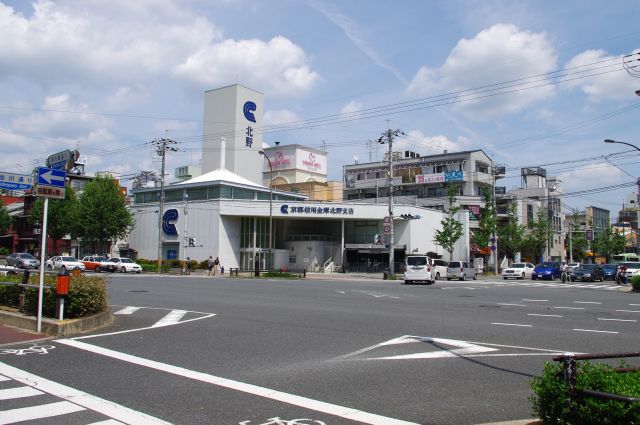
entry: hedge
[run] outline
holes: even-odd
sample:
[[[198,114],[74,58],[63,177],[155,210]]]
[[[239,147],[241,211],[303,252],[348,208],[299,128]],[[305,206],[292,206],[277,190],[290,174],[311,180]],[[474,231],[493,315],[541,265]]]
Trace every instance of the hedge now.
[[[65,306],[65,318],[75,318],[87,316],[108,310],[107,283],[104,277],[98,276],[81,274],[80,276],[70,276],[69,291]],[[17,285],[1,284],[0,289],[0,304],[18,309],[20,289]],[[37,315],[38,301],[38,288],[24,288],[25,300],[23,312],[32,315]],[[43,307],[42,314],[46,317],[55,317],[56,299],[55,291],[46,288],[43,292]],[[57,276],[47,274],[44,280],[44,285],[56,287]],[[2,277],[4,282],[21,283],[22,275]],[[40,279],[36,273],[29,278],[29,284],[38,285]]]
[[[633,291],[638,292],[640,292],[640,276],[636,275],[631,278],[631,283]]]
[[[640,425],[640,402],[630,403],[586,397],[577,398],[574,418],[570,419],[567,402],[568,398],[568,389],[563,377],[563,368],[561,363],[545,363],[542,376],[534,378],[531,383],[534,394],[530,399],[534,413],[546,424],[587,425],[604,424],[619,425],[617,424]],[[640,397],[640,372],[631,372],[621,373],[614,371],[611,366],[604,364],[592,364],[587,361],[577,362],[577,390],[595,390],[620,395],[635,397]],[[619,367],[626,367],[623,361]]]

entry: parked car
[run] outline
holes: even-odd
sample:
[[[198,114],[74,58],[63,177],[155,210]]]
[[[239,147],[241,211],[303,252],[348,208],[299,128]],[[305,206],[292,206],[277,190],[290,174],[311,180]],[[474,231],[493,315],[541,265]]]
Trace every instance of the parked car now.
[[[47,270],[59,270],[63,272],[70,270],[78,270],[85,271],[85,265],[74,257],[66,256],[54,256],[46,261],[46,266]]]
[[[434,277],[432,265],[432,259],[425,255],[411,255],[406,257],[405,262],[404,283],[409,284],[421,281],[431,285],[434,281]]]
[[[452,261],[448,263],[447,272],[447,280],[450,280],[456,278],[460,280],[472,279],[476,280],[476,273],[475,269],[471,263],[462,261]]]
[[[109,262],[108,258],[99,256],[86,256],[80,261],[86,266],[86,270],[90,270],[99,273],[103,271],[114,272],[116,271],[116,263]]]
[[[626,266],[626,271],[625,275],[627,282],[630,282],[630,280],[633,276],[640,275],[640,262],[624,262],[619,264]]]
[[[432,259],[433,266],[434,278],[436,280],[438,280],[447,276],[447,270],[449,262],[444,260],[438,259]]]
[[[129,258],[121,257],[109,257],[109,262],[115,265],[117,271],[124,273],[131,272],[142,273],[142,267]]]
[[[36,269],[40,267],[40,262],[37,258],[32,255],[28,253],[12,253],[6,257],[7,263],[8,265],[23,269],[32,268]]]
[[[604,272],[602,266],[595,264],[583,264],[572,271],[570,275],[570,279],[572,282],[577,281],[590,281],[595,282],[596,280],[600,281],[604,281]]]
[[[536,265],[532,273],[532,280],[540,279],[544,279],[553,280],[561,277],[561,266],[559,262],[554,262],[548,261]]]
[[[8,265],[7,261],[3,259],[4,260],[0,260],[0,275],[4,276],[9,275],[17,275],[20,271],[17,267]]]
[[[513,263],[510,267],[503,269],[502,274],[503,279],[513,278],[518,279],[531,278],[531,276],[535,267],[532,263]]]
[[[604,279],[607,280],[616,280],[616,275],[618,271],[618,265],[616,264],[604,264],[603,267],[603,271]]]
[[[566,265],[566,270],[569,274],[570,273],[582,265],[578,262],[571,262]]]

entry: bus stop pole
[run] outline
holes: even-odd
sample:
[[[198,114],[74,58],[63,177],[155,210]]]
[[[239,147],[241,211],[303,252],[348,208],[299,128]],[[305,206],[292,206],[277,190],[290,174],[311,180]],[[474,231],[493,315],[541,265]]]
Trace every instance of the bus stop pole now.
[[[43,301],[43,291],[44,283],[45,265],[46,253],[47,231],[48,207],[48,197],[44,197],[43,216],[43,223],[41,231],[41,241],[40,264],[39,284],[38,301],[37,324],[37,333],[41,332],[42,313]]]

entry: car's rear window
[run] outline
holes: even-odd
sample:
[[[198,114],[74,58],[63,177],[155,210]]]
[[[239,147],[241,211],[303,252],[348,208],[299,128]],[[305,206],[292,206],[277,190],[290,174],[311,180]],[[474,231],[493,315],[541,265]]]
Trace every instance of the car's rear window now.
[[[453,262],[449,262],[448,267],[450,268],[461,267],[461,262],[455,261],[451,261]]]
[[[69,262],[73,262],[78,261],[73,257],[61,257],[61,260],[64,261]]]
[[[423,266],[427,264],[427,257],[408,257],[407,260],[407,265],[412,266]]]

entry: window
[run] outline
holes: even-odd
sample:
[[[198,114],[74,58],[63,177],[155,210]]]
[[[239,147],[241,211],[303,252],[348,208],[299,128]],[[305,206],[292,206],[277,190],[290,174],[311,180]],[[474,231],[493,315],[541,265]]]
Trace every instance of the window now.
[[[527,206],[527,222],[530,223],[534,221],[533,205],[529,204]]]
[[[182,200],[183,198],[183,191],[181,190],[173,190],[169,191],[165,191],[165,200],[168,202],[177,202]]]
[[[200,200],[207,199],[207,188],[195,188],[191,189],[187,189],[187,193],[189,201],[190,200]]]

